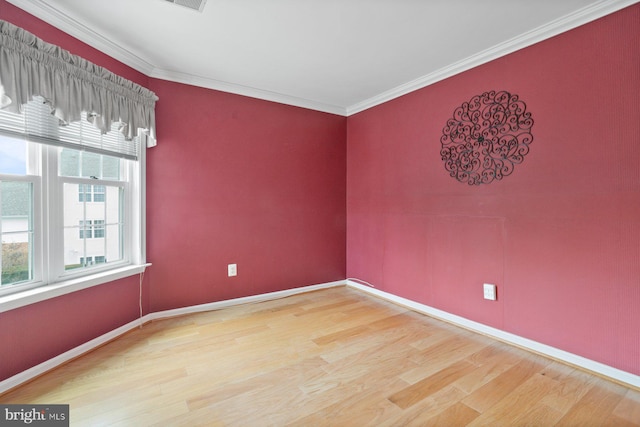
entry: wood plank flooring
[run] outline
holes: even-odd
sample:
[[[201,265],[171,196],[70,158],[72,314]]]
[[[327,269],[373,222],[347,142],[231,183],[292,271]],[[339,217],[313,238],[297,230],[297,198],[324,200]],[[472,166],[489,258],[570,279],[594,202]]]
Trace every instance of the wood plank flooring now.
[[[152,322],[113,341],[0,397],[0,403],[70,404],[71,426],[423,426],[640,426],[640,391],[630,389],[568,366],[408,310],[342,286],[266,302]]]

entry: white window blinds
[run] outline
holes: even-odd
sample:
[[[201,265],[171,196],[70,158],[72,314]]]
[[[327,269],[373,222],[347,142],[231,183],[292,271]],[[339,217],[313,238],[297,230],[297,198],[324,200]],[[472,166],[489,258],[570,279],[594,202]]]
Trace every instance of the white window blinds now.
[[[104,134],[89,121],[86,112],[82,113],[81,120],[61,125],[60,120],[52,114],[51,109],[40,96],[23,105],[22,112],[14,113],[0,109],[0,134],[39,143],[65,147],[129,159],[137,160],[140,141],[138,137],[130,141],[125,140],[124,136],[119,130],[121,123],[113,123],[109,132]]]

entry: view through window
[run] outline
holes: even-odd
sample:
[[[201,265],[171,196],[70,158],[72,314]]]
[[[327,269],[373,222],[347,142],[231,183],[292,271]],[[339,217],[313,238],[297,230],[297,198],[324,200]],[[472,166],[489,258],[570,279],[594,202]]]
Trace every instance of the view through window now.
[[[27,177],[27,143],[0,136],[0,229],[2,248],[0,255],[2,270],[0,278],[0,285],[31,281],[33,279],[34,269],[33,261],[34,247],[34,234],[33,181]]]
[[[0,233],[2,249],[0,256],[0,294],[8,289],[58,281],[67,276],[73,277],[128,262],[128,248],[125,234],[131,199],[131,163],[137,162],[103,154],[32,142],[0,134]]]

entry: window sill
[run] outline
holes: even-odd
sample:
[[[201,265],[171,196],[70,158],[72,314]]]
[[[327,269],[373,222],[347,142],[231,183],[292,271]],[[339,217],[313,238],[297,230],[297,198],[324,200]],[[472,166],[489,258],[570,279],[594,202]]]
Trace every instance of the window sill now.
[[[95,274],[42,286],[13,294],[0,297],[0,313],[8,311],[28,305],[102,284],[139,274],[144,272],[146,268],[152,264],[147,263],[139,265],[131,265],[102,272]]]

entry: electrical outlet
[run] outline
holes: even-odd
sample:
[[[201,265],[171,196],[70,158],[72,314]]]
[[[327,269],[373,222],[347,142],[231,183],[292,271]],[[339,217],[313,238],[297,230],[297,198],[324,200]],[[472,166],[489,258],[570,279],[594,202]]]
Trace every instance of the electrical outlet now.
[[[237,276],[237,264],[228,264],[228,277],[230,277]]]
[[[496,292],[496,285],[492,284],[486,284],[486,282],[483,286],[484,294],[484,299],[491,300],[495,300],[497,299]]]

